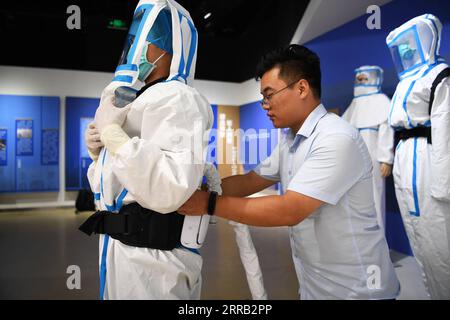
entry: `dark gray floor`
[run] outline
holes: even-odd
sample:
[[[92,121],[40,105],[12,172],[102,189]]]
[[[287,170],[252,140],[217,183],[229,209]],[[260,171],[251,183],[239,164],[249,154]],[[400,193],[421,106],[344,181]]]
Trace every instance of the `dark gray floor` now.
[[[78,231],[78,227],[91,213],[85,212],[75,216],[73,209],[43,209],[22,211],[0,211],[0,299],[98,299],[99,286],[98,269],[98,236],[89,237]],[[210,225],[206,242],[201,251],[204,260],[202,274],[203,278],[202,299],[252,299],[250,294],[234,237],[234,230],[225,220],[219,219],[217,225]],[[259,228],[252,227],[251,231],[255,245],[259,255],[266,288],[270,299],[297,299],[298,284],[292,262],[287,228]],[[399,299],[427,299],[425,288],[421,280],[421,272],[414,258],[391,251],[391,255],[402,288]],[[66,283],[71,274],[67,274],[67,268],[72,265],[79,266],[81,271],[81,290],[69,290]]]
[[[76,229],[89,215],[88,211],[75,216],[73,209],[42,209],[40,210],[14,211],[0,211],[0,299],[97,299],[99,290],[98,269],[98,236],[87,237]],[[203,278],[202,299],[251,299],[244,272],[235,242],[233,229],[226,221],[219,219],[217,225],[210,225],[205,246],[201,250],[204,261],[202,274]],[[297,299],[298,284],[290,254],[290,246],[286,228],[252,228],[251,230],[259,255],[267,292],[270,299]],[[66,283],[69,276],[66,269],[71,265],[78,265],[81,271],[81,290],[69,290]]]

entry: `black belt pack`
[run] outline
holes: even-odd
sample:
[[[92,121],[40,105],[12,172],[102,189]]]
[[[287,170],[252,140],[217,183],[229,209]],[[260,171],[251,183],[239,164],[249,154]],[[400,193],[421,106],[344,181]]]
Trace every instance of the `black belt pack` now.
[[[429,144],[432,144],[432,138],[431,127],[417,127],[412,129],[406,129],[400,130],[395,132],[395,145],[396,147],[401,140],[406,140],[410,138],[421,137],[426,137]],[[450,76],[450,68],[448,67],[440,72],[434,80],[430,89],[430,98],[428,108],[428,114],[431,118],[431,114],[433,105],[435,97],[435,92],[438,85],[445,79]]]
[[[427,142],[431,145],[432,141],[431,127],[415,127],[417,128],[410,129],[406,129],[395,131],[395,145],[399,145],[397,144],[402,140],[406,140],[410,138],[423,137],[427,138]]]
[[[98,211],[89,217],[78,229],[90,236],[92,233],[103,234],[107,234],[113,238],[129,246],[140,247],[164,250],[172,250],[179,246],[184,219],[184,216],[175,212],[163,214],[144,208],[137,203],[132,203],[122,207],[118,213],[114,213],[107,211]]]

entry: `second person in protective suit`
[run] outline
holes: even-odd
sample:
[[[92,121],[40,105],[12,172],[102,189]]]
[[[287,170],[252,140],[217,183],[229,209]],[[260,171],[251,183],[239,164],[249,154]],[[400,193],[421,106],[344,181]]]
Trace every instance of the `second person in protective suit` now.
[[[405,228],[414,254],[423,271],[424,282],[432,299],[450,299],[450,115],[450,68],[439,55],[442,25],[438,18],[430,14],[425,14],[409,21],[391,32],[386,39],[399,75],[400,80],[395,92],[389,117],[390,125],[395,128],[397,144],[393,172],[397,199]]]
[[[354,98],[342,117],[357,129],[358,129],[368,148],[372,160],[373,170],[373,188],[375,207],[379,226],[384,230],[385,226],[385,178],[391,174],[394,157],[393,149],[394,141],[394,131],[388,123],[388,116],[390,108],[390,101],[388,97],[381,92],[381,88],[383,76],[383,70],[377,66],[363,66],[355,70],[355,77]]]

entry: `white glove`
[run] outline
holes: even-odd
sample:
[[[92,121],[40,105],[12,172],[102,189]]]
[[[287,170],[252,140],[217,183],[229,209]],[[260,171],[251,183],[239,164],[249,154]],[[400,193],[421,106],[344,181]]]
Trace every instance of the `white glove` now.
[[[130,138],[124,130],[117,124],[111,124],[106,127],[102,132],[100,137],[105,146],[107,150],[113,154],[116,154],[119,148],[130,140]]]
[[[128,112],[130,108],[130,104],[122,108],[118,108],[114,106],[114,98],[115,100],[114,92],[118,85],[113,83],[106,87],[102,93],[100,104],[96,111],[95,116],[95,123],[101,135],[107,126],[115,124],[121,127],[125,120]]]
[[[211,163],[205,163],[204,172],[207,182],[208,190],[217,192],[220,196],[222,194],[221,181],[220,175],[219,174],[215,166]]]
[[[86,129],[84,137],[86,146],[87,146],[88,152],[91,158],[95,161],[97,160],[100,153],[101,149],[103,146],[103,144],[100,139],[100,134],[94,122],[90,122],[92,123],[89,123],[88,128]]]

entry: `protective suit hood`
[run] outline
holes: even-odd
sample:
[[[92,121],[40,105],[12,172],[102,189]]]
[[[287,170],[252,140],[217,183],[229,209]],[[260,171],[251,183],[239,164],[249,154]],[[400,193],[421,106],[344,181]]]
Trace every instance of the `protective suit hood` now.
[[[443,60],[439,55],[442,25],[438,18],[431,14],[425,14],[412,19],[392,31],[385,40],[391,52],[392,57],[400,79],[414,75],[422,66],[430,66]]]
[[[137,5],[119,64],[115,72],[115,76],[113,80],[118,86],[133,86],[137,83],[139,71],[139,65],[142,53],[148,45],[148,43],[152,43],[164,50],[172,54],[170,73],[168,80],[178,80],[192,87],[195,74],[195,69],[197,49],[197,32],[189,12],[173,0],[141,0]]]
[[[431,87],[438,74],[447,67],[443,58],[439,54],[442,26],[440,20],[432,14],[426,14],[414,18],[395,29],[389,34],[386,40],[388,46],[391,51],[393,61],[399,75],[400,81],[397,86],[396,91],[392,100],[392,106],[389,118],[390,125],[398,129],[402,128],[411,129],[418,126],[431,126],[431,121],[429,111],[429,103]]]
[[[361,66],[355,70],[355,75],[354,98],[343,116],[344,119],[356,127],[361,128],[375,127],[386,121],[387,121],[390,107],[390,101],[388,97],[380,91],[383,79],[383,69],[377,66]]]

